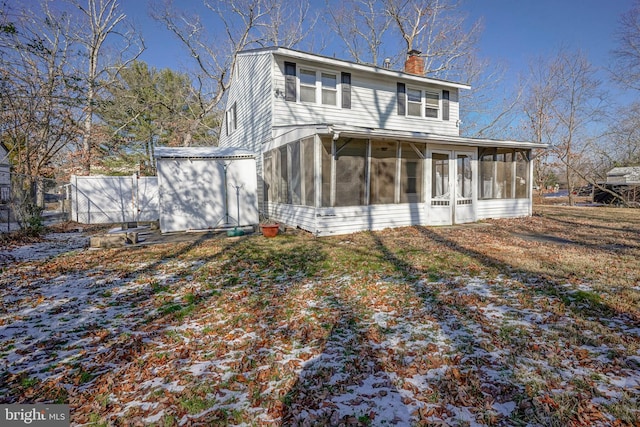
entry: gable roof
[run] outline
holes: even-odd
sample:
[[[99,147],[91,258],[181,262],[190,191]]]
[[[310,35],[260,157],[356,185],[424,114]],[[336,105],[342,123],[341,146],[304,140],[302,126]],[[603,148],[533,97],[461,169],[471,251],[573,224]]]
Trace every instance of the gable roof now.
[[[354,62],[330,57],[322,55],[309,53],[288,48],[273,46],[275,47],[269,47],[246,50],[239,52],[238,56],[258,55],[268,53],[294,59],[299,59],[342,68],[347,69],[361,71],[367,73],[406,80],[455,88],[462,89],[470,89],[471,85],[445,80],[416,75],[397,70],[388,69],[374,65]]]

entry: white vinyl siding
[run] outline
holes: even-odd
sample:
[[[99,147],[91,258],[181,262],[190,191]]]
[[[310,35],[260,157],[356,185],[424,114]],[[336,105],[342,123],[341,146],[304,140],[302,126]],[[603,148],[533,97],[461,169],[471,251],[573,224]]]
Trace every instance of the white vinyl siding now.
[[[237,56],[239,73],[233,77],[233,81],[228,92],[227,106],[228,110],[235,105],[234,112],[230,114],[225,114],[223,126],[218,145],[221,147],[230,146],[247,149],[259,153],[263,143],[271,137],[272,115],[272,87],[271,70],[272,56],[263,54]],[[227,121],[235,116],[237,126],[235,131],[227,133],[227,129],[233,128],[233,124]]]
[[[419,120],[410,116],[398,116],[397,111],[397,81],[386,77],[349,69],[334,69],[338,82],[336,106],[322,105],[321,93],[317,95],[318,102],[308,103],[286,101],[284,96],[274,96],[273,101],[273,126],[301,126],[321,123],[338,124],[372,128],[379,128],[401,130],[408,130],[437,134],[459,136],[459,130],[455,123],[459,117],[458,102],[458,88],[448,88],[450,95],[449,105],[450,117],[448,121],[431,119]],[[275,93],[284,93],[285,87],[284,62],[295,60],[276,56],[273,66],[273,89]],[[345,71],[351,73],[350,93],[351,97],[351,108],[346,111],[340,107],[340,73]],[[312,63],[308,61],[296,60],[299,75],[301,69],[319,71],[324,74],[333,72],[321,67],[321,63]],[[428,86],[421,90],[440,94],[443,88]],[[424,116],[424,100],[419,115]],[[408,83],[408,88],[417,88]]]

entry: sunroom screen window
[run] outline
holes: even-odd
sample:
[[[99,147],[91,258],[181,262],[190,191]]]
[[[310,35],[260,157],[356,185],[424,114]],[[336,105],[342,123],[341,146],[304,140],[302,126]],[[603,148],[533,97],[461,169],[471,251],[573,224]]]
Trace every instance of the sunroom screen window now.
[[[528,197],[529,178],[529,151],[521,149],[497,148],[487,148],[482,150],[479,157],[480,181],[480,198],[485,199],[497,199],[524,198]]]
[[[304,204],[308,206],[315,206],[315,189],[314,178],[315,174],[314,149],[314,138],[312,137],[301,141],[303,170],[304,178]]]
[[[336,174],[335,193],[335,206],[356,206],[365,204],[365,183],[367,142],[364,140],[338,140],[336,143],[335,176]]]
[[[418,203],[423,201],[422,191],[423,185],[423,160],[413,148],[412,144],[406,143],[402,143],[401,150],[401,165],[400,188],[400,203]],[[423,153],[424,148],[420,148]],[[421,147],[417,144],[416,148]]]
[[[395,189],[397,142],[390,142],[380,141],[372,143],[370,165],[371,163],[370,182],[370,204],[390,204],[395,202]]]

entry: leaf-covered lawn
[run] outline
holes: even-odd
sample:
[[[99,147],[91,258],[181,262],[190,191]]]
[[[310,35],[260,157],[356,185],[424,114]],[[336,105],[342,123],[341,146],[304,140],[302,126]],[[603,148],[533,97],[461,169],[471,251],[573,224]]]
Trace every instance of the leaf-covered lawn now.
[[[639,425],[640,413],[640,218],[639,212],[609,209],[542,207],[535,217],[440,228],[416,227],[317,239],[300,232],[267,239],[257,235],[115,250],[68,252],[46,260],[20,261],[4,266],[0,280],[0,403],[45,401],[71,404],[73,425],[570,425]]]

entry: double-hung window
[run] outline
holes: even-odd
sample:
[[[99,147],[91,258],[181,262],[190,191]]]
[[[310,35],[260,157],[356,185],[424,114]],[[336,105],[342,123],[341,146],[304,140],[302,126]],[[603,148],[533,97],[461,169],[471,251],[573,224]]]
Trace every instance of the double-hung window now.
[[[338,98],[338,76],[336,73],[324,72],[301,68],[299,73],[300,85],[300,102],[313,103],[336,106]]]
[[[404,84],[399,84],[398,94],[400,106],[398,108],[398,114],[405,115],[405,111],[407,116],[433,118],[441,118],[440,95],[438,92],[428,91],[410,87],[406,87],[406,111],[403,102],[405,88]],[[448,117],[441,116],[444,120],[448,120]]]

